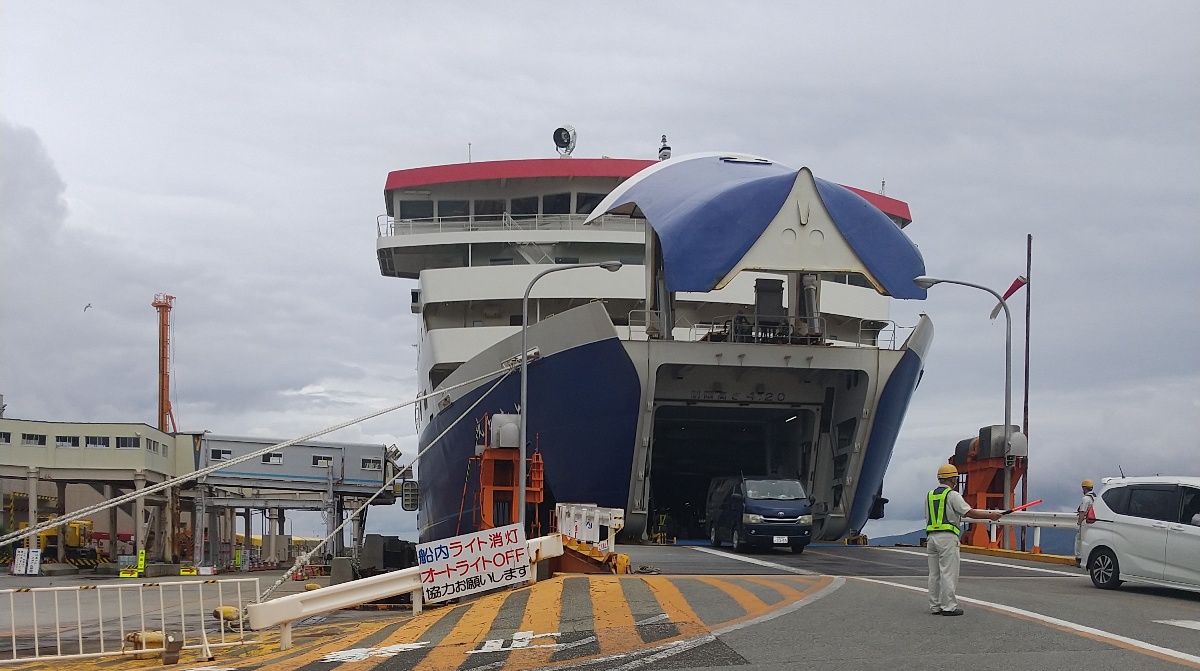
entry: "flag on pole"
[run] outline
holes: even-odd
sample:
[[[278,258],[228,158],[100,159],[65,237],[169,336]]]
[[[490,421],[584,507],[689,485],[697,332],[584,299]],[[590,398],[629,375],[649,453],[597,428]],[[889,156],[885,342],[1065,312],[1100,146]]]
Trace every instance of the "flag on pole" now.
[[[1026,276],[1018,276],[1003,295],[1005,301],[1020,289],[1028,283]],[[990,319],[995,320],[998,316],[1002,309],[1002,305],[999,302],[990,314]]]

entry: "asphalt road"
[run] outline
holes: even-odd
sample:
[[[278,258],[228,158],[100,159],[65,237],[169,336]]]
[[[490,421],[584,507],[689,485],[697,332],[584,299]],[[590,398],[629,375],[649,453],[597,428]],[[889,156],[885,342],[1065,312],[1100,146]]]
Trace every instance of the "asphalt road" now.
[[[931,617],[927,611],[923,549],[831,546],[812,546],[799,556],[784,550],[741,555],[705,547],[621,546],[639,572],[631,576],[561,576],[524,589],[497,593],[464,603],[433,608],[415,619],[406,614],[344,611],[296,628],[296,648],[278,653],[276,632],[264,632],[264,644],[220,650],[214,662],[185,661],[178,669],[257,671],[339,671],[421,669],[585,669],[598,671],[644,669],[955,669],[1019,671],[1200,668],[1200,594],[1131,585],[1109,592],[1095,589],[1082,570],[1067,566],[965,555],[958,592],[965,617]],[[17,669],[82,668],[130,669],[156,667],[158,661],[27,663]]]

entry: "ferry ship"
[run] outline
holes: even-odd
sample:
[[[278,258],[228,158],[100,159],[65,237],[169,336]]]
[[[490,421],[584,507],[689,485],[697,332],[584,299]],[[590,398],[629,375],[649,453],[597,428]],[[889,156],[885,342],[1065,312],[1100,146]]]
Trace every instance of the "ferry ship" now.
[[[560,157],[428,166],[390,172],[384,188],[386,211],[377,221],[377,258],[382,275],[411,280],[411,311],[420,316],[417,381],[422,399],[415,409],[421,455],[419,525],[423,543],[472,531],[471,464],[488,415],[519,413],[522,336],[527,340],[527,449],[539,455],[544,479],[543,501],[526,508],[531,519],[550,520],[555,502],[583,502],[625,510],[625,535],[633,539],[664,532],[672,538],[705,538],[705,499],[711,478],[738,474],[799,479],[813,504],[813,539],[837,540],[884,514],[883,480],[909,400],[919,380],[934,331],[927,316],[905,329],[889,321],[889,301],[926,297],[912,279],[925,273],[922,257],[902,230],[912,221],[906,202],[841,185],[764,158],[726,152],[672,157],[664,135],[658,159],[573,158],[574,131],[567,126],[554,132]],[[523,299],[528,291],[528,325],[524,325]],[[565,271],[536,276],[558,265]]]

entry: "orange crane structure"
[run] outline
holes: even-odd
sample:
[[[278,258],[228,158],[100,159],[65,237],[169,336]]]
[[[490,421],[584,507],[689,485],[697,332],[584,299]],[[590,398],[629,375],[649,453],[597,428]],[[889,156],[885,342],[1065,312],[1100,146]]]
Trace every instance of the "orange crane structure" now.
[[[168,434],[168,424],[172,434],[178,431],[172,408],[170,397],[170,352],[171,312],[175,296],[161,293],[155,295],[152,306],[157,309],[159,326],[158,353],[158,402],[157,425],[158,430]],[[180,528],[178,490],[175,486],[168,489],[167,517],[171,527],[166,535],[164,560],[172,562],[176,555],[177,540]],[[135,524],[142,525],[144,520],[135,520]]]
[[[176,433],[177,429],[173,415],[170,396],[170,315],[173,305],[174,296],[160,293],[155,295],[152,305],[158,310],[159,324],[158,388],[158,421],[157,428],[164,433],[168,431],[168,420],[172,431]]]
[[[460,527],[471,478],[472,463],[478,466],[478,482],[473,495],[472,517],[476,530],[490,529],[515,523],[519,520],[518,493],[521,478],[524,474],[527,504],[535,506],[533,515],[530,519],[530,535],[541,535],[541,522],[536,507],[544,501],[544,464],[539,450],[535,448],[522,470],[518,448],[514,447],[516,425],[510,421],[506,427],[513,431],[503,432],[498,428],[493,436],[491,415],[485,414],[481,422],[477,424],[477,437],[483,443],[476,445],[476,455],[469,459],[464,483],[463,498],[460,504]],[[495,415],[511,419],[513,415]]]
[[[1010,463],[1005,457],[1002,437],[1002,426],[991,426],[981,428],[978,436],[959,441],[956,446],[955,453],[948,461],[958,469],[962,483],[961,491],[964,499],[973,509],[1003,509],[1005,498],[1003,473],[1007,463],[1011,471],[1011,488],[1008,500],[1015,500],[1016,486],[1025,479],[1027,461],[1027,445],[1024,435],[1014,425],[1012,435],[1013,457]],[[976,523],[970,525],[961,538],[962,544],[982,547],[999,547],[998,543],[991,541],[986,523]],[[1002,527],[1010,535],[1007,547],[1015,547],[1015,530],[1011,527]]]

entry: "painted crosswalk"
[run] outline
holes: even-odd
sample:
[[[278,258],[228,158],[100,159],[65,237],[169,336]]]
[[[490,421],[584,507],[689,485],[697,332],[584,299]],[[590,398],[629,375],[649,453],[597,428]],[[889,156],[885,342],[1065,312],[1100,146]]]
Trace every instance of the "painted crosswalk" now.
[[[589,669],[633,669],[665,658],[699,653],[721,644],[713,634],[788,608],[829,589],[838,579],[825,576],[592,576],[558,576],[527,588],[489,595],[467,603],[432,609],[397,626],[364,631],[362,636],[343,636],[337,641],[323,640],[282,653],[244,659],[235,666],[238,670],[358,671],[368,669],[439,671],[468,671],[571,668],[586,663]],[[734,655],[730,650],[704,652],[706,656]]]

